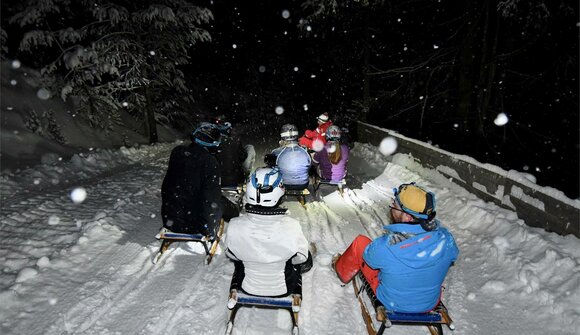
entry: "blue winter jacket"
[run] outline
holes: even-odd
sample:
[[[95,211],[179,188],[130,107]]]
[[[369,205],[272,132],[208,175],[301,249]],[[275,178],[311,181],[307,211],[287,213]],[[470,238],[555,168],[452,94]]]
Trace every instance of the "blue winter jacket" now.
[[[376,294],[387,310],[410,313],[428,311],[434,308],[439,301],[442,284],[450,266],[457,258],[459,251],[452,235],[448,230],[439,226],[433,231],[425,231],[417,224],[394,223],[384,227],[388,232],[381,237],[376,239],[367,246],[363,256],[366,263],[371,267],[379,270],[379,283]]]
[[[296,144],[292,143],[272,151],[273,155],[277,156],[276,164],[279,168],[281,172],[284,184],[289,185],[307,185],[309,180],[309,171],[311,164],[311,157],[305,149]]]

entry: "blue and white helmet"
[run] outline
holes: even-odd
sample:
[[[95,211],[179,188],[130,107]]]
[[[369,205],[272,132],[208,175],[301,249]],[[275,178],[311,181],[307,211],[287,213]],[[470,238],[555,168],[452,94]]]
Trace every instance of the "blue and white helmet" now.
[[[278,168],[274,167],[275,168],[258,168],[252,173],[247,184],[245,196],[247,204],[256,205],[267,207],[275,207],[283,196],[285,192],[282,180],[282,176]]]
[[[215,124],[207,122],[201,122],[196,130],[191,133],[191,141],[203,146],[208,147],[218,147],[221,143],[221,135],[220,128]]]

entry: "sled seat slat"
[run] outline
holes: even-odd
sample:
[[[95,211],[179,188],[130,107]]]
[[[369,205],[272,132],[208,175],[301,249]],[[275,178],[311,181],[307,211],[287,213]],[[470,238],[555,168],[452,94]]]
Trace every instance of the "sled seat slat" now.
[[[237,303],[242,305],[265,306],[278,307],[282,307],[291,308],[293,301],[292,295],[281,297],[276,298],[270,297],[263,297],[250,295],[240,292],[239,291]]]

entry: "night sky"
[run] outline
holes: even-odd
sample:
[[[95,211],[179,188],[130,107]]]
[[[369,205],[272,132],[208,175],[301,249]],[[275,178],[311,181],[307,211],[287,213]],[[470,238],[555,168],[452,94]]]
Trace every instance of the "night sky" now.
[[[224,114],[233,121],[264,125],[260,131],[266,136],[276,136],[276,128],[287,122],[296,123],[301,131],[315,126],[315,116],[327,111],[335,123],[352,130],[356,120],[366,120],[370,123],[397,131],[455,153],[468,155],[482,162],[533,174],[539,185],[556,187],[575,199],[579,194],[579,133],[580,125],[578,95],[578,1],[540,0],[520,1],[446,0],[383,1],[261,1],[198,1],[192,2],[213,11],[213,21],[201,25],[211,34],[212,42],[196,43],[190,51],[191,64],[182,66],[188,87],[195,101],[185,109],[201,118]],[[2,1],[2,25],[9,35],[7,58],[17,57],[26,62],[27,56],[15,50],[22,33],[16,25],[8,23],[8,18],[23,8],[20,2]],[[493,122],[502,112],[509,119],[507,124],[499,126]],[[275,114],[275,107],[284,107],[283,115]],[[108,1],[126,6],[128,1]]]

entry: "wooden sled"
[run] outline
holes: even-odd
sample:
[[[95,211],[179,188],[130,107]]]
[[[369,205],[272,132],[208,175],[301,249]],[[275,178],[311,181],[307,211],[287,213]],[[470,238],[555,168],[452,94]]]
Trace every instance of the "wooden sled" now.
[[[367,329],[369,335],[381,335],[385,332],[386,328],[390,328],[393,325],[403,325],[426,326],[432,335],[443,335],[443,329],[442,325],[446,325],[451,330],[455,330],[455,325],[452,320],[445,305],[440,301],[436,307],[431,311],[424,313],[404,313],[387,311],[376,297],[372,289],[360,271],[353,280],[353,286],[361,306],[361,310]]]
[[[290,313],[293,325],[292,331],[292,335],[299,335],[298,320],[298,316],[300,309],[302,300],[300,294],[292,294],[282,297],[265,297],[250,295],[246,293],[233,290],[230,294],[230,301],[227,308],[231,308],[225,335],[229,335],[232,333],[234,325],[235,317],[240,307],[252,307],[278,309],[284,309],[289,311]],[[230,302],[235,302],[235,305],[231,306]]]
[[[217,250],[218,245],[224,231],[224,220],[221,218],[217,236],[213,239],[202,234],[193,234],[175,233],[166,228],[162,227],[156,238],[161,240],[161,246],[158,252],[152,260],[155,265],[173,242],[200,242],[203,246],[207,257],[206,260],[206,264],[210,264],[211,261]]]
[[[286,189],[285,191],[285,195],[288,196],[296,196],[299,202],[305,210],[306,208],[306,201],[305,197],[310,194],[309,190],[306,188],[302,190],[298,190]]]

